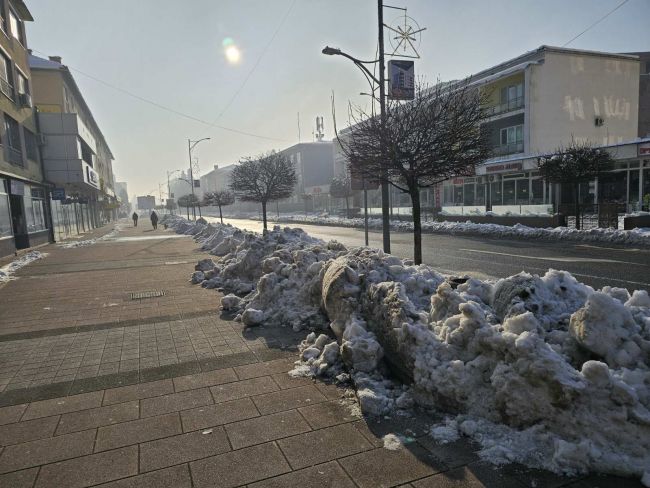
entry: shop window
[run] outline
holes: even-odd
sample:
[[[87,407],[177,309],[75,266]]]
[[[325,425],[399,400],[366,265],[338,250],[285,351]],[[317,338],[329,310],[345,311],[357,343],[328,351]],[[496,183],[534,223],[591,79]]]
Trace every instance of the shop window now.
[[[491,205],[502,205],[502,191],[501,182],[493,182],[489,185],[491,185],[491,197],[490,199]]]
[[[637,170],[633,170],[629,172],[629,190],[628,203],[638,205],[639,199],[640,174],[638,169]]]
[[[471,206],[475,205],[475,197],[474,199],[475,191],[475,184],[465,184],[464,187],[464,199],[463,204],[467,206]]]
[[[530,203],[529,186],[529,179],[521,179],[516,181],[516,203],[519,205],[527,205]]]
[[[28,233],[38,232],[46,229],[45,216],[45,210],[44,193],[42,189],[32,188],[25,184],[24,204]]]
[[[463,205],[463,200],[464,202],[463,195],[463,186],[459,185],[456,185],[452,188],[454,188],[454,204],[457,205]]]
[[[516,196],[515,192],[516,186],[516,180],[504,180],[503,183],[503,205],[516,205]]]
[[[643,172],[643,192],[642,190],[644,200],[645,202],[646,197],[646,195],[649,200],[650,198],[650,169],[644,169]],[[649,205],[646,203],[644,203],[644,205]]]
[[[9,197],[5,189],[5,180],[0,179],[0,238],[10,237],[12,234],[12,223],[10,210]]]
[[[531,182],[531,193],[530,204],[541,204],[545,203],[544,200],[544,180],[540,179],[533,179]]]
[[[443,205],[449,205],[453,204],[453,187],[451,186],[443,186]]]
[[[484,184],[477,184],[476,187],[476,192],[475,205],[485,205],[485,195],[486,185]]]

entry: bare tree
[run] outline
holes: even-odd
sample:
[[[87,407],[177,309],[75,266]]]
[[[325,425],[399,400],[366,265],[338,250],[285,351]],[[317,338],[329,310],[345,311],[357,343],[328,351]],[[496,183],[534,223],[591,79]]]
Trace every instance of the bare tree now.
[[[222,207],[231,205],[235,203],[235,195],[231,191],[225,190],[221,190],[219,191],[209,192],[204,195],[204,204],[209,205],[218,206],[219,210],[221,224],[223,224]]]
[[[177,201],[180,208],[181,207],[186,207],[187,211],[187,217],[189,221],[189,208],[198,204],[199,203],[198,199],[195,195],[189,194],[179,197]]]
[[[451,84],[439,83],[430,88],[417,87],[415,99],[403,104],[391,100],[387,105],[383,124],[380,117],[370,115],[360,109],[351,110],[352,129],[338,141],[348,159],[351,171],[371,181],[383,177],[391,184],[411,197],[413,209],[412,213],[414,229],[414,262],[419,265],[422,261],[421,212],[420,190],[431,187],[452,177],[473,175],[475,166],[489,157],[490,147],[486,131],[481,126],[485,113],[486,94],[471,86],[468,80]]]
[[[552,156],[538,158],[538,167],[541,175],[547,182],[572,185],[574,190],[574,209],[576,221],[576,229],[580,229],[580,217],[579,188],[581,183],[590,181],[596,178],[605,165],[613,163],[613,159],[607,150],[596,148],[588,142],[578,142],[572,139],[571,143],[565,147],[558,147]]]
[[[330,195],[336,198],[344,198],[346,205],[346,216],[350,218],[349,198],[354,195],[354,191],[352,190],[351,181],[349,175],[344,175],[342,176],[334,177],[330,184]]]
[[[267,202],[282,199],[292,195],[297,180],[293,163],[284,155],[274,152],[268,152],[255,159],[249,158],[242,160],[233,170],[231,176],[231,188],[239,200],[256,202],[261,203],[262,207],[264,232],[267,230]]]

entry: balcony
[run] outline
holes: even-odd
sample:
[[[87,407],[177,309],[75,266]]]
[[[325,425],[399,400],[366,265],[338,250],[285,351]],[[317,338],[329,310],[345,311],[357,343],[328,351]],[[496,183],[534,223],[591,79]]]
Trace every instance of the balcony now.
[[[524,145],[523,140],[519,142],[513,143],[497,146],[493,149],[493,156],[504,156],[513,154],[524,153]]]
[[[486,116],[490,117],[514,111],[518,110],[524,107],[524,97],[520,97],[511,99],[504,103],[486,108]]]

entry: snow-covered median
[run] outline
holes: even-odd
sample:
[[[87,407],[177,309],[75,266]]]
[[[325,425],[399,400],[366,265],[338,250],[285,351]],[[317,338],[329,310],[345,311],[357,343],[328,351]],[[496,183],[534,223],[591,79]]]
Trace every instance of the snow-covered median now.
[[[567,272],[552,270],[541,276],[523,273],[493,282],[443,275],[425,265],[417,266],[374,249],[347,249],[337,242],[325,243],[312,238],[300,230],[276,228],[265,237],[228,226],[196,224],[177,218],[165,221],[182,232],[194,235],[203,246],[221,259],[199,262],[193,281],[232,293],[221,300],[224,308],[233,310],[246,325],[285,326],[312,331],[302,343],[294,375],[327,376],[354,381],[363,412],[381,415],[419,405],[430,407],[447,416],[443,424],[432,418],[431,436],[443,443],[467,435],[483,446],[479,454],[494,463],[517,462],[567,475],[594,471],[650,478],[650,298],[647,292],[606,287],[599,291],[581,283]]]
[[[567,227],[545,228],[538,228],[517,224],[513,226],[467,222],[439,222],[423,221],[422,226],[423,232],[457,235],[477,235],[496,238],[513,239],[537,239],[551,241],[594,242],[644,247],[650,248],[650,228],[636,228],[632,230],[621,230],[609,228],[599,228],[579,230]],[[347,218],[325,215],[318,216],[302,214],[281,214],[277,222],[288,223],[298,223],[357,228],[363,228],[364,224],[363,218]],[[412,222],[392,220],[391,228],[397,231],[412,232],[413,228]],[[369,227],[375,229],[381,229],[381,218],[369,218]],[[247,214],[246,218],[257,218]]]
[[[34,261],[45,258],[48,254],[37,251],[30,251],[12,262],[0,268],[0,283],[4,283],[13,279],[16,279],[14,275],[16,271]]]

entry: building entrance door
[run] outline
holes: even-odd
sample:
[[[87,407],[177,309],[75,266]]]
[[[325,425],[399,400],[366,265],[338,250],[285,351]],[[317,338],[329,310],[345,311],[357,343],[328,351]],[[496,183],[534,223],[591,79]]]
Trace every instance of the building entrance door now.
[[[29,242],[25,216],[24,203],[22,195],[9,195],[12,221],[15,244],[17,249],[23,249],[29,247]]]

